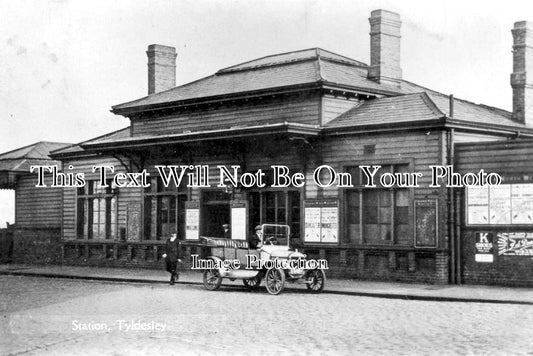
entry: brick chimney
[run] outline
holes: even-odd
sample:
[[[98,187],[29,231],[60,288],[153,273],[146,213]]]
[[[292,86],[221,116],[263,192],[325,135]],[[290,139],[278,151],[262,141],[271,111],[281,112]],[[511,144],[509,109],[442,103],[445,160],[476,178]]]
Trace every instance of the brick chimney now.
[[[370,25],[371,55],[370,66],[368,69],[368,78],[376,81],[380,83],[386,83],[399,86],[402,75],[402,71],[400,67],[400,41],[401,37],[400,33],[401,23],[399,14],[384,10],[373,10],[369,19]]]
[[[156,44],[148,45],[147,55],[148,57],[148,95],[170,89],[176,86],[176,59],[177,55],[174,47],[165,46]]]
[[[513,119],[518,122],[533,125],[533,23],[525,21],[515,22],[513,30],[511,30],[513,38],[513,72],[511,75],[510,80],[513,91]]]

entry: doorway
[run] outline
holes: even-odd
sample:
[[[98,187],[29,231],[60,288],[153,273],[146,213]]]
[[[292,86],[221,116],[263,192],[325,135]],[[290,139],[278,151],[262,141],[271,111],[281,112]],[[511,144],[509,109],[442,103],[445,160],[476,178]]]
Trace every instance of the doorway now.
[[[214,237],[223,237],[223,231],[222,224],[230,224],[230,203],[231,195],[220,191],[202,191],[201,222],[200,234],[203,236]]]

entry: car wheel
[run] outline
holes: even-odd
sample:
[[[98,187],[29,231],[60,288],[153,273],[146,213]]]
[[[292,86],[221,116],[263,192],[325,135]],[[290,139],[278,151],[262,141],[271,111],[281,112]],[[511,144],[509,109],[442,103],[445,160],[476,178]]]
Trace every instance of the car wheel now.
[[[203,273],[203,281],[204,287],[208,290],[215,290],[219,288],[221,284],[222,280],[222,278],[218,269],[206,269]]]
[[[285,281],[285,272],[281,269],[276,268],[272,268],[267,271],[265,278],[265,282],[266,288],[269,294],[275,295],[279,294],[283,290]]]
[[[251,289],[253,290],[258,288],[261,282],[261,277],[257,276],[249,279],[243,279],[243,283],[246,288]]]
[[[322,291],[325,285],[326,277],[324,271],[321,269],[315,269],[307,272],[306,277],[306,282],[307,289],[313,292],[317,293]]]

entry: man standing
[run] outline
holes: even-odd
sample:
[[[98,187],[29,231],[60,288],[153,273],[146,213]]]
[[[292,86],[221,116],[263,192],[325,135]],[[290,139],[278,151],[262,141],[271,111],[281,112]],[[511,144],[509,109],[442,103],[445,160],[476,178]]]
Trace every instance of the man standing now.
[[[227,239],[231,239],[230,226],[231,225],[227,224],[228,223],[222,225],[223,229],[223,237]]]
[[[177,272],[177,263],[181,262],[180,255],[180,247],[179,242],[177,239],[177,233],[172,233],[170,238],[166,241],[166,250],[162,257],[165,258],[166,270],[171,274],[170,281],[170,285],[174,285],[175,281],[179,278],[179,272]]]
[[[261,247],[262,246],[263,238],[262,226],[258,224],[255,228],[255,233],[250,239],[249,244],[251,249],[257,249]]]

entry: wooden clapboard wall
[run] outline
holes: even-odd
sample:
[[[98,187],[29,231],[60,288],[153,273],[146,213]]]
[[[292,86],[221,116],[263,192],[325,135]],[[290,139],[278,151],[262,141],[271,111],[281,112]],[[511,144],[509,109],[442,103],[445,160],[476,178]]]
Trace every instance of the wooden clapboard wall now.
[[[412,131],[381,133],[361,135],[332,136],[325,138],[321,150],[323,163],[331,166],[338,172],[344,171],[344,166],[363,164],[377,165],[398,162],[410,162],[412,172],[420,172],[423,176],[417,180],[420,186],[412,189],[410,208],[410,221],[414,220],[414,200],[438,200],[438,215],[439,247],[446,247],[445,240],[446,228],[445,223],[446,205],[446,187],[430,188],[431,176],[430,165],[439,165],[445,163],[445,136],[443,132],[438,130],[430,131],[424,131]],[[307,198],[311,198],[320,194],[323,198],[339,198],[343,210],[344,194],[342,188],[331,187],[322,189],[313,184],[309,184],[306,188],[307,192]],[[397,237],[396,243],[401,245],[414,247],[414,233]],[[367,145],[374,145],[374,153],[364,153]],[[341,226],[340,235],[346,233]]]
[[[167,115],[156,114],[156,117],[148,116],[132,119],[132,136],[143,135],[182,133],[185,130],[198,131],[220,129],[228,129],[233,126],[244,125],[250,126],[288,122],[318,125],[320,112],[320,98],[318,93],[302,93],[272,97],[265,96],[264,98],[215,106],[209,106],[186,109],[178,113]]]
[[[15,192],[15,222],[17,227],[26,228],[59,228],[61,225],[61,210],[62,188],[50,188],[51,180],[50,175],[47,175],[45,181],[48,187],[34,187],[37,183],[37,174],[33,175],[24,175],[19,178]]]
[[[77,221],[76,211],[77,207],[76,188],[64,188],[63,193],[63,239],[77,239],[76,223]],[[129,204],[138,205],[140,210],[142,193],[140,188],[120,188],[118,195],[117,234],[121,228],[126,228],[127,220],[127,210]],[[113,158],[100,157],[97,159],[93,158],[77,159],[65,162],[65,166],[71,165],[75,166],[72,171],[79,172],[84,172],[86,180],[98,179],[98,175],[92,172],[92,167],[96,164],[114,166],[116,173],[125,171],[119,162]],[[113,173],[109,173],[107,178],[112,178]]]

